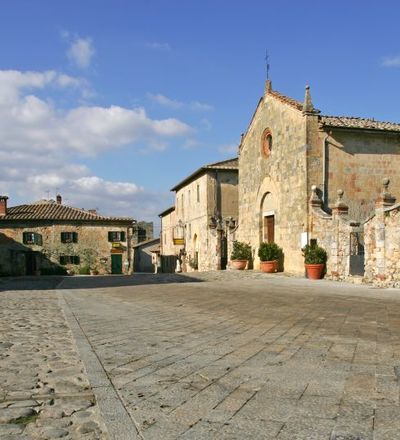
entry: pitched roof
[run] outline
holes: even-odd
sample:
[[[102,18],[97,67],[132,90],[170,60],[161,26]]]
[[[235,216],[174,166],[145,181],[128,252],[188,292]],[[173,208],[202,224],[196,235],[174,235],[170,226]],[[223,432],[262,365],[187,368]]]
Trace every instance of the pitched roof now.
[[[134,248],[138,248],[144,246],[150,245],[150,244],[154,243],[151,249],[155,248],[159,248],[160,238],[158,237],[144,241],[140,242],[132,246]]]
[[[400,132],[400,124],[398,123],[378,121],[374,119],[363,118],[343,116],[320,116],[320,122],[323,127],[352,128],[350,129],[365,129],[383,131],[391,131]]]
[[[175,206],[172,206],[168,208],[164,210],[164,211],[157,215],[160,217],[163,217],[167,215],[175,210]]]
[[[172,188],[171,187],[171,191],[176,191],[197,177],[202,174],[207,170],[211,169],[216,170],[238,170],[238,157],[226,160],[220,162],[216,162],[211,164],[205,165],[197,170],[193,173],[180,182]]]
[[[134,222],[133,218],[123,217],[111,217],[103,216],[93,212],[56,203],[55,201],[42,200],[31,204],[26,204],[7,208],[7,215],[0,217],[0,222],[5,221],[62,221],[107,222]]]
[[[292,98],[273,90],[272,90],[268,92],[268,94],[274,97],[282,102],[287,104],[292,107],[300,111],[304,110],[303,109],[303,103],[300,102]]]

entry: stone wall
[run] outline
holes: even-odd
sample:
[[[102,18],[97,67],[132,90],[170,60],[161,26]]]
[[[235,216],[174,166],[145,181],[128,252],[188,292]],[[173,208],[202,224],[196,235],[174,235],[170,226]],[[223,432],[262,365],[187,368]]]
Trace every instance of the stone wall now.
[[[400,203],[389,206],[378,202],[375,214],[364,224],[365,232],[365,280],[383,286],[389,286],[400,287]]]
[[[111,273],[111,253],[120,253],[122,257],[122,269],[124,274],[128,274],[132,269],[131,252],[130,248],[131,228],[124,227],[119,225],[99,224],[47,224],[42,226],[38,225],[34,226],[24,225],[5,227],[1,229],[0,252],[0,264],[2,273],[24,275],[26,252],[37,252],[38,269],[49,269],[60,266],[60,256],[79,256],[80,264],[68,264],[63,267],[78,274],[80,266],[90,266],[101,274]],[[112,248],[112,244],[108,240],[108,231],[125,231],[126,241],[121,243],[119,248]],[[23,232],[33,232],[42,235],[42,246],[23,244]],[[61,243],[61,232],[75,232],[79,235],[77,243]],[[16,263],[18,268],[13,267]],[[10,258],[11,254],[15,258]]]
[[[400,138],[398,133],[384,132],[372,132],[365,130],[332,129],[329,133],[321,132],[318,142],[322,147],[324,138],[326,138],[326,188],[327,198],[325,206],[331,206],[335,201],[337,189],[342,189],[346,194],[350,217],[358,221],[365,221],[374,211],[374,203],[380,193],[382,177],[391,178],[391,191],[396,198],[400,198],[400,180],[399,176],[400,162]],[[318,180],[315,179],[311,182],[322,186],[322,174]],[[321,161],[321,171],[323,166]]]
[[[178,255],[181,248],[180,246],[176,246],[173,241],[174,235],[174,229],[176,225],[176,213],[174,209],[173,211],[169,212],[161,217],[161,227],[160,240],[161,254],[165,256]]]
[[[254,268],[259,269],[257,253],[259,245],[263,240],[263,211],[266,210],[275,215],[275,242],[282,247],[285,255],[284,267],[287,272],[304,273],[303,259],[301,252],[301,234],[307,230],[308,215],[307,200],[307,167],[306,120],[301,111],[284,103],[267,93],[260,102],[246,134],[242,140],[239,157],[239,176],[240,180],[239,191],[239,227],[237,236],[240,241],[249,242],[255,255]],[[262,149],[263,134],[267,128],[271,131],[272,139],[272,148],[268,158],[263,154]],[[266,195],[269,199],[268,206],[264,206]]]
[[[322,209],[323,202],[318,196],[317,191],[317,187],[313,186],[310,204],[310,229],[308,241],[315,240],[317,244],[326,250],[328,257],[326,267],[326,277],[333,279],[340,280],[347,279],[350,275],[351,236],[356,232],[360,232],[360,224],[350,219],[348,215],[348,207],[343,201],[343,191],[338,191],[338,197],[332,210],[332,214],[329,214]]]

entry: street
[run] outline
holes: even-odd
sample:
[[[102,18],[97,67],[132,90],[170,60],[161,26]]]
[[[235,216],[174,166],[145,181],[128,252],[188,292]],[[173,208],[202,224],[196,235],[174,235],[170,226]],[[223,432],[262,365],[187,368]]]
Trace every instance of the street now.
[[[383,290],[337,282],[310,280],[249,272],[196,273],[191,275],[137,274],[131,277],[66,277],[11,280],[0,285],[0,437],[6,439],[74,438],[79,439],[262,439],[391,440],[400,439],[399,379],[400,375],[400,290]]]

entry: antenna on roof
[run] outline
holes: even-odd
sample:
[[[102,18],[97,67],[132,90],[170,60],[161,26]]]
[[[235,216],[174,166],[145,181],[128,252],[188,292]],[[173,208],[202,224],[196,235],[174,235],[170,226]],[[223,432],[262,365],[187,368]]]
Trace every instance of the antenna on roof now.
[[[269,80],[269,72],[270,68],[269,59],[268,49],[266,49],[265,58],[266,66],[267,80]]]

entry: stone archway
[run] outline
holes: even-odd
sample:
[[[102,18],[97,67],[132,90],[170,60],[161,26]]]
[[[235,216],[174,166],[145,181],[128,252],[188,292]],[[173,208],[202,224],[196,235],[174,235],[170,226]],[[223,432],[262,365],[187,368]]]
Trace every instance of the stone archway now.
[[[257,197],[258,214],[257,212],[258,219],[259,239],[260,244],[262,241],[273,242],[276,240],[276,230],[277,218],[279,217],[277,195],[277,189],[274,181],[267,175],[260,186]]]

